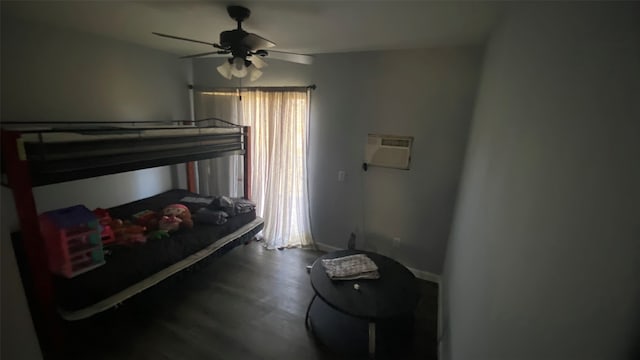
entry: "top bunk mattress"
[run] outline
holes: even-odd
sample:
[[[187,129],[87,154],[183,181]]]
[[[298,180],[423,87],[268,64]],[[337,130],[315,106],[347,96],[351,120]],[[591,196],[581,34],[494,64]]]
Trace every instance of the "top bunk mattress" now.
[[[4,122],[1,128],[22,133],[22,139],[26,142],[37,142],[46,143],[98,141],[117,139],[129,139],[167,137],[196,136],[231,134],[237,134],[242,132],[242,127],[225,120],[216,118],[208,118],[194,121],[185,120],[163,121],[117,122],[119,121],[87,122]]]
[[[176,126],[170,127],[145,129],[144,127],[133,127],[112,129],[108,132],[88,129],[79,131],[66,131],[62,129],[57,130],[46,128],[37,133],[29,132],[22,135],[24,142],[40,142],[49,143],[93,141],[132,139],[167,137],[194,136],[229,134],[237,134],[241,132],[241,127],[213,128],[208,128],[188,126]]]
[[[227,223],[220,225],[212,225],[195,222],[192,229],[181,229],[172,233],[169,238],[149,239],[146,243],[131,245],[115,245],[106,247],[105,264],[95,269],[72,278],[55,277],[54,281],[57,305],[64,317],[70,320],[87,317],[73,313],[78,311],[88,314],[96,313],[98,309],[86,309],[101,303],[101,311],[106,309],[158,282],[185,267],[189,266],[223,247],[231,247],[240,243],[239,238],[244,234],[255,235],[262,227],[262,219],[256,217],[255,210],[228,218]],[[177,203],[186,205],[192,213],[207,205],[206,200],[210,198],[184,190],[171,190],[151,197],[108,209],[112,218],[130,219],[133,214],[146,210],[161,212],[166,205]],[[185,258],[193,258],[185,264]],[[157,277],[160,272],[166,275]],[[193,257],[194,253],[202,255]]]
[[[20,159],[27,160],[33,187],[111,174],[214,158],[223,156],[244,155],[249,147],[249,129],[218,119],[205,119],[194,121],[192,125],[175,124],[149,124],[145,123],[132,125],[112,123],[2,123],[3,141],[15,141]],[[215,126],[208,124],[214,122]]]

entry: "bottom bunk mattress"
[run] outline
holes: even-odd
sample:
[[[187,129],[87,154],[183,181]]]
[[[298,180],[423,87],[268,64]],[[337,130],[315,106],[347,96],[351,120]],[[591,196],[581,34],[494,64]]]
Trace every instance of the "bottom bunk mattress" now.
[[[229,217],[226,223],[219,225],[205,224],[196,222],[192,229],[184,228],[171,233],[169,237],[150,239],[140,244],[107,246],[105,253],[105,264],[95,269],[72,278],[56,277],[54,281],[57,302],[60,314],[67,320],[79,320],[108,309],[186,268],[212,255],[221,253],[255,236],[264,226],[263,220],[252,211]],[[164,207],[170,204],[182,204],[188,207],[192,214],[206,205],[212,198],[203,196],[183,190],[171,190],[151,197],[108,209],[112,218],[131,219],[132,215],[147,210],[161,212]]]

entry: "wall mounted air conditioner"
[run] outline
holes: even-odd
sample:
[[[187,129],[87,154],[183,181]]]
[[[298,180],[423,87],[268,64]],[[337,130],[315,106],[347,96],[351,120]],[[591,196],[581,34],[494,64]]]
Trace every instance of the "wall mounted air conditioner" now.
[[[364,165],[365,171],[367,166],[376,166],[401,169],[410,169],[411,149],[414,137],[389,135],[369,134],[365,152],[365,163]]]

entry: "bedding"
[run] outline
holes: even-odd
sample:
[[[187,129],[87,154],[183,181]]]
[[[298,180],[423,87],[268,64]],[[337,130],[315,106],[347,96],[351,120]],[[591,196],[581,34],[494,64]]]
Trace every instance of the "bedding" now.
[[[86,130],[82,132],[73,132],[65,131],[47,132],[37,133],[23,133],[23,141],[52,143],[61,142],[86,141],[90,141],[133,139],[163,137],[188,136],[213,135],[224,134],[236,134],[240,132],[240,128],[209,128],[187,127],[183,126],[181,127],[145,130],[144,128],[127,128],[117,132],[111,131],[107,133],[96,130],[92,131]]]
[[[50,143],[63,142],[112,140],[166,137],[195,136],[229,134],[235,134],[241,132],[241,126],[235,125],[219,119],[210,118],[198,121],[202,126],[160,122],[136,122],[132,123],[122,122],[89,123],[79,122],[50,124],[42,123],[14,123],[8,122],[3,124],[4,129],[22,132],[22,137],[25,142],[39,142]]]
[[[207,209],[214,211],[222,211],[229,216],[235,216],[238,214],[248,213],[254,211],[255,211],[255,204],[249,200],[241,198],[232,198],[225,196],[217,196],[213,198],[210,204],[207,205]]]
[[[249,129],[217,119],[204,119],[195,123],[204,126],[160,124],[141,124],[131,125],[115,123],[2,123],[2,130],[8,141],[16,141],[19,156],[28,160],[33,186],[38,186],[111,174],[214,158],[222,156],[241,155],[245,156],[249,139]],[[215,126],[209,123],[214,120]]]
[[[229,216],[225,211],[219,210],[211,210],[206,208],[202,208],[196,212],[195,217],[196,222],[201,223],[206,223],[220,225],[226,223]]]
[[[165,238],[149,239],[146,243],[133,245],[114,245],[106,247],[106,264],[96,269],[70,279],[59,277],[55,277],[56,299],[61,315],[68,320],[77,320],[107,309],[174,274],[213,254],[224,252],[251,238],[263,228],[263,222],[253,211],[231,216],[221,225],[197,222],[192,229],[184,228],[172,233],[170,237]],[[212,199],[184,190],[171,190],[160,194],[109,209],[112,218],[131,219],[132,215],[148,210],[159,212],[167,205],[176,203],[186,205],[193,215],[209,204]]]

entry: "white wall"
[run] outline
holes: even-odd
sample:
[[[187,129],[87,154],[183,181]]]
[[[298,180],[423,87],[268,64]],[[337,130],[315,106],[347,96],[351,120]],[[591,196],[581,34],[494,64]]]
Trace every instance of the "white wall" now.
[[[125,121],[189,119],[188,93],[186,86],[189,81],[190,66],[171,55],[100,37],[53,28],[44,25],[30,24],[2,17],[2,38],[1,121]],[[155,194],[171,188],[176,176],[169,166],[36,188],[34,192],[39,212],[81,203],[89,207],[108,207]],[[40,358],[21,285],[8,233],[18,228],[14,205],[10,192],[2,188],[2,321],[1,358]]]
[[[487,49],[452,236],[448,247],[443,281],[445,288],[443,359],[630,359],[639,357],[640,319],[640,161],[640,6],[627,3],[546,3],[513,6],[505,22],[493,35]]]
[[[458,48],[326,55],[318,57],[314,74],[318,88],[314,94],[311,133],[311,190],[313,231],[318,242],[345,248],[349,232],[356,231],[366,242],[365,247],[393,257],[408,266],[438,274],[441,272],[463,158],[481,61],[480,48]],[[411,167],[410,171],[370,167],[366,173],[361,170],[367,133],[407,135],[414,137]],[[337,181],[338,170],[345,170],[348,176],[343,184]],[[390,240],[396,236],[401,238],[400,248],[392,249]]]
[[[8,18],[2,18],[2,105],[1,114],[4,121],[131,121],[188,119],[190,115],[187,85],[190,68],[189,64],[171,55],[108,39],[20,21]],[[69,196],[69,189],[83,193],[89,193],[91,205],[99,203],[105,208],[171,188],[173,174],[168,166],[139,172],[109,176],[38,189],[39,210],[47,210],[74,202]]]
[[[335,247],[345,247],[350,232],[358,232],[358,246],[388,254],[409,266],[434,273],[440,273],[450,226],[481,63],[481,47],[462,47],[456,48],[332,54],[316,55],[314,65],[306,66],[270,60],[263,77],[254,83],[245,82],[244,86],[285,86],[317,84],[318,88],[312,94],[310,138],[310,183],[311,219],[315,241]],[[383,133],[415,136],[411,171],[371,168],[366,174],[361,170],[367,133]],[[215,58],[194,60],[194,80],[197,85],[220,86],[238,86],[237,81],[226,81],[214,69],[224,60]],[[391,249],[391,239],[396,236],[401,238],[400,249]],[[338,182],[338,170],[347,171],[346,182]]]

